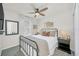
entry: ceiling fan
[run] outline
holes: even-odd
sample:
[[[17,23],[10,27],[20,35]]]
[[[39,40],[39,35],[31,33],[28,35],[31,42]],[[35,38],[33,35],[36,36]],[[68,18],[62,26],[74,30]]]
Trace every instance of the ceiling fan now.
[[[35,8],[35,6],[33,6],[34,12],[29,12],[29,14],[34,14],[35,19],[38,15],[45,16],[45,14],[41,13],[47,10],[48,8],[49,7],[42,8],[44,9]]]

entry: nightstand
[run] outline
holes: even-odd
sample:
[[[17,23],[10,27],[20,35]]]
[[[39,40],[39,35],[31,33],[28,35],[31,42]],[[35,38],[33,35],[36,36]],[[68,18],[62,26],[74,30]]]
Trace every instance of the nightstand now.
[[[70,45],[70,39],[68,39],[66,40],[59,37],[58,40],[58,49],[62,49],[61,50],[66,52],[70,54],[71,54]]]

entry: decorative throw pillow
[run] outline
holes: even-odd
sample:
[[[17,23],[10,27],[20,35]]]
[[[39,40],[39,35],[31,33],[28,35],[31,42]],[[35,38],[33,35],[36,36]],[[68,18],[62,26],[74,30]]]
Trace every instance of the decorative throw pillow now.
[[[50,36],[50,32],[46,32],[46,36]]]
[[[44,32],[46,31],[42,32],[42,35],[45,36],[50,36],[50,32]]]

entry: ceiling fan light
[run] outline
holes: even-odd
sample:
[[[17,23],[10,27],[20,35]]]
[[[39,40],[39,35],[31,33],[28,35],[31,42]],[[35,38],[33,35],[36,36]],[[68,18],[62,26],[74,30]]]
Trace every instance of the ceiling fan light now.
[[[36,16],[39,16],[39,13],[35,13]]]

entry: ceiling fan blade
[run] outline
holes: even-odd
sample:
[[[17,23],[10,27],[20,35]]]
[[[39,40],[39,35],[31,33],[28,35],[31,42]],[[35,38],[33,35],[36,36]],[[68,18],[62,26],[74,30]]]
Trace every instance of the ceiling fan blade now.
[[[42,12],[48,9],[48,7],[42,9],[38,12]]]
[[[45,14],[41,13],[39,13],[40,15],[45,16]]]

